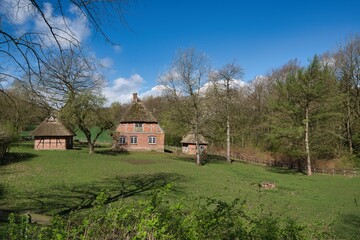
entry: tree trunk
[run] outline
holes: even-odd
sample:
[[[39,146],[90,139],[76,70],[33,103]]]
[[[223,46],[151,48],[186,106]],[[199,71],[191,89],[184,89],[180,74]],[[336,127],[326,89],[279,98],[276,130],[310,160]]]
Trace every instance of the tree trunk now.
[[[199,167],[201,164],[201,158],[200,145],[198,139],[196,142],[196,163]]]
[[[230,163],[231,163],[230,146],[230,119],[229,114],[227,117],[227,162]],[[228,114],[230,113],[226,113]]]
[[[195,130],[194,132],[196,143],[196,163],[199,167],[201,164],[201,152],[199,141],[198,129],[198,125],[196,122],[195,126]]]
[[[351,111],[349,99],[348,98],[347,104],[347,108],[346,125],[346,129],[347,139],[349,150],[349,151],[352,155],[353,151],[352,134],[351,131]]]
[[[307,161],[307,175],[310,176],[312,175],[311,162],[310,155],[309,138],[309,106],[306,107],[305,120],[305,146]]]
[[[201,164],[201,151],[199,141],[197,138],[196,143],[196,163],[199,167]]]
[[[80,128],[83,132],[87,140],[89,148],[89,154],[91,154],[95,152],[95,145],[91,138],[91,134],[90,130],[86,128],[81,125],[79,126]]]
[[[94,150],[95,148],[94,144],[89,142],[88,144],[89,148],[89,154],[92,154],[96,151]]]

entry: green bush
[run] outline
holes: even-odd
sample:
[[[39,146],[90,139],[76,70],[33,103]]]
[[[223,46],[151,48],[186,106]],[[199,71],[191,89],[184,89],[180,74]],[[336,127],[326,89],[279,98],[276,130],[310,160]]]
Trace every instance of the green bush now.
[[[14,131],[9,127],[7,127],[4,125],[0,125],[0,159],[9,151],[9,147],[11,143],[13,143],[16,139],[16,135]]]
[[[330,236],[323,230],[322,226],[314,226],[301,224],[292,219],[285,219],[262,211],[256,212],[247,212],[243,201],[235,200],[230,203],[207,198],[197,198],[197,206],[190,210],[180,203],[169,203],[163,199],[170,186],[153,194],[149,200],[127,204],[123,204],[117,207],[103,205],[109,197],[105,191],[98,196],[90,213],[87,217],[80,219],[71,214],[68,219],[55,218],[50,226],[41,226],[29,223],[26,216],[16,220],[15,216],[11,215],[10,222],[7,226],[7,234],[3,239],[113,239],[229,239],[326,239]]]

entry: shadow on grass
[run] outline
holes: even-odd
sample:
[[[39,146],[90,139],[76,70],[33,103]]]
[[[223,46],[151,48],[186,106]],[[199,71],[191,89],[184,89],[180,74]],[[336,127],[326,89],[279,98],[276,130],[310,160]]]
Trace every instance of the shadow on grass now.
[[[217,155],[208,154],[208,156],[207,154],[204,160],[205,160],[205,163],[227,163],[226,161],[226,157]]]
[[[226,163],[226,158],[221,156],[208,154],[209,155],[203,155],[201,158],[201,164],[204,165],[214,163]],[[196,155],[184,154],[173,154],[174,158],[174,159],[186,162],[196,163]]]
[[[335,230],[337,235],[340,239],[359,239],[360,233],[360,216],[359,212],[357,213],[352,213],[346,214],[341,216],[339,225],[337,226]]]
[[[0,160],[0,166],[3,166],[19,162],[28,161],[37,156],[36,154],[24,152],[20,153],[16,152],[9,152],[11,153],[6,153],[4,157]]]
[[[177,174],[159,173],[160,174],[147,175],[135,175],[127,177],[118,177],[110,179],[107,179],[101,182],[95,182],[87,184],[82,184],[67,186],[58,186],[47,189],[42,193],[34,192],[17,199],[20,203],[29,200],[33,202],[31,204],[28,202],[15,207],[14,211],[29,211],[44,214],[54,215],[52,214],[66,215],[73,211],[77,211],[92,208],[98,194],[105,191],[108,197],[105,203],[108,204],[119,200],[153,191],[163,187],[170,183],[174,182],[183,181],[183,177]],[[179,192],[179,189],[172,189],[173,192]]]
[[[74,142],[73,147],[76,148],[89,148],[89,146],[87,142],[86,141],[82,141],[74,140]],[[107,148],[111,147],[111,143],[103,142],[96,142],[95,147],[95,149]]]
[[[0,200],[4,198],[5,193],[5,189],[3,185],[1,183],[0,186]]]
[[[111,149],[102,149],[97,151],[96,150],[96,154],[108,155],[113,156],[124,155],[128,155],[129,153],[130,152],[123,150],[125,151],[114,151]]]
[[[266,169],[268,172],[280,174],[293,175],[306,175],[303,172],[299,171],[296,169],[290,169],[281,167],[271,166],[267,166]]]
[[[34,141],[19,141],[10,145],[10,150],[13,147],[21,147],[23,149],[34,149]]]
[[[173,153],[166,152],[165,154],[169,154],[169,155],[172,159],[186,162],[190,162],[195,163],[196,161],[196,156],[194,155],[183,154]]]

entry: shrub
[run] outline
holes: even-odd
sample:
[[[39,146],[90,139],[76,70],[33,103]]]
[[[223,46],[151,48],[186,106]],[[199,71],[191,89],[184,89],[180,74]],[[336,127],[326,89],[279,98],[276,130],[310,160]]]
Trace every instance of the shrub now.
[[[6,127],[2,125],[0,125],[0,159],[9,151],[9,147],[11,143],[13,143],[16,139],[16,135],[13,131]]]
[[[10,222],[7,226],[7,234],[3,239],[132,239],[249,239],[326,239],[330,236],[324,231],[321,225],[312,226],[299,223],[292,219],[286,219],[261,211],[257,213],[247,211],[243,201],[235,200],[229,203],[209,198],[196,198],[197,203],[195,207],[188,209],[181,203],[170,203],[163,198],[170,186],[166,188],[154,193],[150,199],[121,205],[115,208],[110,204],[106,206],[102,205],[108,197],[106,192],[100,194],[89,214],[85,218],[80,219],[71,214],[68,219],[55,218],[50,226],[41,227],[35,224],[30,224],[25,217],[16,222],[13,214],[10,218]]]

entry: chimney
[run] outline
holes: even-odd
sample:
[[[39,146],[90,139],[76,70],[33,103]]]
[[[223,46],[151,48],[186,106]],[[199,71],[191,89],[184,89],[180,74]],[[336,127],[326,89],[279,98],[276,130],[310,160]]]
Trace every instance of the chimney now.
[[[137,102],[138,98],[137,93],[133,93],[133,102]]]

